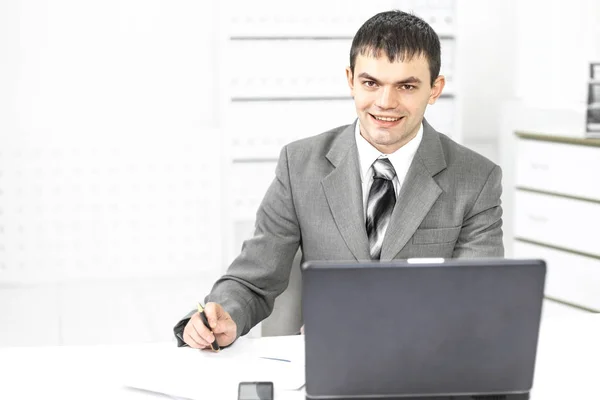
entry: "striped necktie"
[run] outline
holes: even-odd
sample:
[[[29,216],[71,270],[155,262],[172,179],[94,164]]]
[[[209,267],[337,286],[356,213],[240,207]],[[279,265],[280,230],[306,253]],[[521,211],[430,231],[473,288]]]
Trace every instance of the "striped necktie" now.
[[[391,216],[396,200],[395,190],[392,181],[396,173],[392,164],[387,158],[376,159],[372,166],[374,173],[372,185],[368,196],[366,218],[366,228],[369,241],[371,259],[376,260],[380,259],[381,250],[384,236],[390,221]]]

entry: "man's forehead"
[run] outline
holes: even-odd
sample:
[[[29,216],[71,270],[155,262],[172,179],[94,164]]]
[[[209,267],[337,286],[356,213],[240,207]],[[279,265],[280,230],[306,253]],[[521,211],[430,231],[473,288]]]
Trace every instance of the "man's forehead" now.
[[[401,75],[407,74],[413,76],[417,76],[424,80],[429,79],[430,72],[427,60],[423,55],[415,55],[401,59],[390,60],[383,52],[378,56],[358,54],[355,64],[355,73],[365,72],[375,76],[380,73],[398,75],[393,78],[398,79],[405,78]]]

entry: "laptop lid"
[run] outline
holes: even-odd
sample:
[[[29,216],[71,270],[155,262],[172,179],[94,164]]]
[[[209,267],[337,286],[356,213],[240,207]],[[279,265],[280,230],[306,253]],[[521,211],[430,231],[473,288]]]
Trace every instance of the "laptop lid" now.
[[[306,393],[308,398],[393,397],[527,393],[532,386],[546,270],[545,262],[541,260],[483,259],[454,259],[414,263],[410,261],[378,262],[308,262],[303,265],[303,314],[305,326],[306,366]]]

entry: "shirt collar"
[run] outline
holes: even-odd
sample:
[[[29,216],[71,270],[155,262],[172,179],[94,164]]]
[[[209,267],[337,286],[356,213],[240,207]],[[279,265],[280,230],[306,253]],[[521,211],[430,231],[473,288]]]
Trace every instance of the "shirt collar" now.
[[[367,141],[360,133],[360,122],[357,118],[355,129],[355,133],[360,165],[361,181],[364,181],[370,168],[375,160],[379,158],[388,158],[394,167],[397,173],[406,170],[412,161],[421,142],[423,134],[423,124],[421,123],[416,136],[403,146],[391,154],[383,154]]]

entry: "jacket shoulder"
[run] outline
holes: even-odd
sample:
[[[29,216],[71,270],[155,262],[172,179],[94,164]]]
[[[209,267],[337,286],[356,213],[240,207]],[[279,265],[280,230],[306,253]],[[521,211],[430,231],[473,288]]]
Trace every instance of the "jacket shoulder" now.
[[[447,166],[450,169],[458,169],[471,172],[472,174],[479,175],[484,175],[486,179],[494,168],[498,167],[498,165],[486,157],[475,151],[467,147],[456,142],[444,134],[439,133],[440,139],[446,160]]]

